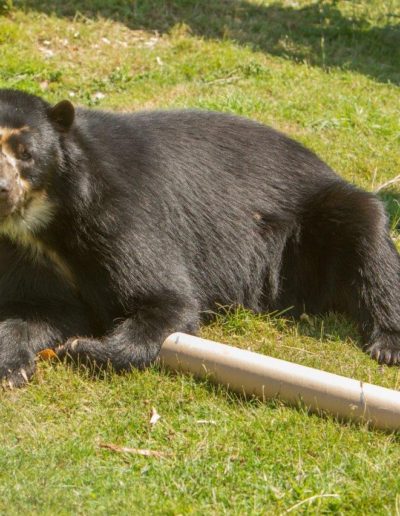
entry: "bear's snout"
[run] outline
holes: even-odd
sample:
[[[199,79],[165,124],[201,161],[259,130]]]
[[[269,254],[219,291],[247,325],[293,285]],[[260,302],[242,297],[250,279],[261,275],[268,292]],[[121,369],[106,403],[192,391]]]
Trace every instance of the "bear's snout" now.
[[[4,178],[3,178],[1,179],[0,180],[0,199],[6,198],[8,196],[11,189],[11,183],[8,179]]]
[[[20,176],[14,165],[8,162],[7,158],[3,157],[0,160],[0,217],[5,217],[15,211],[16,208],[21,204],[23,197],[23,189],[21,183]]]

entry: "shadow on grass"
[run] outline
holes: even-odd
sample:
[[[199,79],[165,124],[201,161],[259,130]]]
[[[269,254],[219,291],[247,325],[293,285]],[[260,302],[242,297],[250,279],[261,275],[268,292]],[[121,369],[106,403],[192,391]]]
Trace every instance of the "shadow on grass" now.
[[[321,342],[336,341],[345,341],[349,339],[355,343],[358,347],[362,348],[360,335],[357,330],[356,325],[343,315],[335,313],[329,313],[321,316],[300,317],[300,320],[292,320],[291,325],[297,325],[299,335],[302,336],[309,337]]]
[[[289,314],[290,310],[281,312],[263,313],[256,313],[242,307],[227,306],[220,307],[219,311],[210,312],[205,325],[220,327],[226,336],[248,336],[264,334],[268,331],[266,325],[272,325],[277,332],[283,335],[289,335],[295,332],[301,336],[310,337],[320,342],[352,340],[361,348],[360,335],[354,323],[347,317],[340,313],[332,312],[316,315],[303,314],[299,317],[295,317]]]
[[[72,18],[78,15],[93,19],[99,17],[108,18],[125,24],[132,29],[154,30],[164,34],[177,24],[186,24],[192,34],[213,39],[229,39],[262,51],[296,61],[304,61],[323,68],[338,67],[359,72],[383,82],[400,83],[400,52],[395,51],[400,47],[400,24],[396,13],[385,14],[384,26],[373,26],[365,16],[346,16],[337,8],[335,0],[316,2],[303,7],[283,6],[279,1],[268,5],[257,5],[244,0],[183,0],[179,1],[157,0],[84,0],[14,0],[15,7]]]

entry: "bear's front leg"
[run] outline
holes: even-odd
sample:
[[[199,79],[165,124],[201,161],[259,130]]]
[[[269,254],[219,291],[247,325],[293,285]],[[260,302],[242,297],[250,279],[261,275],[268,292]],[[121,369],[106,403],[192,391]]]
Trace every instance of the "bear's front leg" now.
[[[17,317],[13,317],[0,322],[0,380],[7,386],[11,388],[20,386],[27,382],[32,376],[35,370],[35,356],[38,351],[47,347],[53,347],[62,340],[62,332],[48,323],[42,320],[26,320]]]
[[[59,357],[69,359],[78,364],[85,364],[101,368],[110,365],[116,371],[128,371],[133,368],[141,369],[151,364],[158,356],[162,343],[168,335],[176,331],[195,333],[197,329],[199,320],[199,313],[195,302],[177,293],[168,292],[152,296],[137,301],[133,303],[136,307],[130,316],[118,324],[113,330],[100,340],[81,337],[70,339],[62,346],[57,351]]]
[[[87,335],[91,334],[89,322],[82,307],[50,300],[46,302],[42,300],[35,303],[25,304],[21,303],[0,307],[0,358],[0,382],[11,388],[22,386],[31,378],[35,370],[35,357],[38,352],[47,348],[53,349],[72,336],[80,334]]]
[[[11,388],[20,386],[28,381],[34,373],[35,367],[35,352],[29,338],[29,334],[28,323],[20,319],[11,319],[0,322],[0,379]]]

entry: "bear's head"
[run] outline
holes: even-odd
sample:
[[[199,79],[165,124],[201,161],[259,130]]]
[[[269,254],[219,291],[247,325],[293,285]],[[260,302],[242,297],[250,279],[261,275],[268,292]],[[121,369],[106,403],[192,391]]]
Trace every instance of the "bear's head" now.
[[[48,195],[48,188],[53,176],[62,164],[62,139],[74,123],[74,106],[67,100],[62,101],[54,106],[52,106],[40,98],[17,90],[0,89],[0,232],[11,233],[25,231],[33,232],[46,224],[51,217],[54,208]]]

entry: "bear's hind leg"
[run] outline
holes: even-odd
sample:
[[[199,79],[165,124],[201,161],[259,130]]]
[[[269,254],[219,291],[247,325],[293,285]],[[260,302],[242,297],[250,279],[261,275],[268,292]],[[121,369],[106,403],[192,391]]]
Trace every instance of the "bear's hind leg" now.
[[[303,221],[304,234],[302,244],[314,270],[314,287],[319,289],[320,301],[325,308],[345,312],[357,321],[363,339],[366,352],[381,363],[390,364],[400,363],[400,258],[389,235],[387,219],[381,202],[374,196],[345,183],[336,183],[326,188],[313,199],[305,213]],[[321,281],[321,285],[315,285],[317,275]],[[324,270],[324,274],[317,274],[318,268]],[[318,256],[311,259],[313,251]]]

